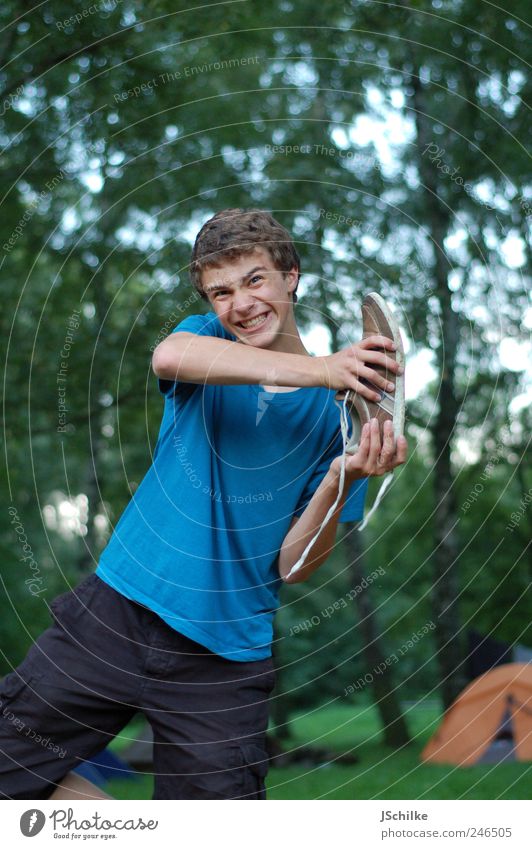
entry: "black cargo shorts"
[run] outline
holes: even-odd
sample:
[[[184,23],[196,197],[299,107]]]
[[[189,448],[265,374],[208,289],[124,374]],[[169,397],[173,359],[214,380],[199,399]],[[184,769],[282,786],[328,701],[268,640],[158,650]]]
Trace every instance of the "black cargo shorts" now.
[[[154,799],[265,799],[264,781],[268,763],[265,747],[269,696],[276,680],[272,659],[244,662],[227,660],[174,630],[151,610],[123,596],[93,573],[72,590],[60,595],[49,604],[54,623],[37,639],[20,665],[0,682],[0,799],[47,799],[67,773],[105,748],[138,711],[145,714],[154,732]]]

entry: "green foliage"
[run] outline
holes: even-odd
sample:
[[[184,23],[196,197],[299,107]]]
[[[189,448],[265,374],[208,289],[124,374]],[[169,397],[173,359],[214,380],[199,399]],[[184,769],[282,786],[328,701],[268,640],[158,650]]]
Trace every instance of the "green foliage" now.
[[[526,288],[521,277],[529,273],[529,148],[527,4],[514,1],[511,14],[493,5],[445,0],[440,9],[420,2],[386,8],[366,3],[207,4],[188,14],[167,0],[141,5],[128,0],[75,21],[83,3],[42,4],[19,18],[19,4],[9,0],[2,5],[0,138],[2,143],[0,239],[3,307],[0,324],[5,366],[5,490],[19,517],[46,583],[42,598],[30,594],[9,514],[0,514],[4,616],[0,620],[5,672],[49,621],[45,603],[95,566],[102,546],[147,468],[155,445],[162,404],[149,363],[154,342],[186,315],[205,309],[188,284],[190,244],[200,224],[217,208],[258,205],[268,208],[295,233],[305,272],[296,317],[303,328],[325,324],[336,347],[359,337],[358,304],[366,289],[380,290],[399,308],[412,353],[431,348],[437,377],[408,408],[411,455],[365,534],[367,563],[386,571],[370,588],[385,652],[391,653],[432,617],[430,560],[438,505],[434,504],[432,423],[445,354],[435,270],[442,260],[451,282],[460,408],[452,438],[473,439],[482,454],[477,466],[455,462],[462,622],[501,639],[531,644],[530,565],[521,557],[531,530],[526,512],[512,534],[505,527],[530,484],[517,476],[528,444],[529,419],[512,414],[511,402],[525,387],[524,363],[511,370],[501,366],[498,347],[501,338],[525,339]],[[285,591],[276,648],[289,709],[328,703],[366,671],[354,603],[327,617],[321,614],[351,589],[342,545],[309,584]],[[401,658],[400,694],[430,692],[437,682],[431,635]],[[90,510],[86,527],[67,535],[43,520],[43,508],[85,493]],[[490,442],[505,447],[500,464],[471,508],[461,511],[491,449]],[[67,431],[58,432],[61,354],[76,314],[65,372]],[[523,239],[523,265],[510,268],[502,247],[509,234]],[[378,154],[387,115],[396,116],[387,161]],[[443,228],[446,255],[430,238],[429,223]],[[320,625],[290,635],[290,629],[315,616]],[[438,200],[438,211],[428,210],[424,184]],[[442,154],[421,152],[434,144]],[[454,168],[468,187],[451,177]]]

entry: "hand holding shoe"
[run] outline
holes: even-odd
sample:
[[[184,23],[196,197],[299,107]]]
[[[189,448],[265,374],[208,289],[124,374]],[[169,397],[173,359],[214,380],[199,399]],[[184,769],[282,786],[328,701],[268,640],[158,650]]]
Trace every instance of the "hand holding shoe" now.
[[[385,421],[384,426],[384,436],[381,444],[379,425],[377,419],[372,419],[370,423],[363,426],[358,450],[354,454],[346,455],[345,464],[346,486],[350,485],[354,480],[372,476],[381,476],[391,471],[398,466],[404,464],[407,458],[407,440],[402,434],[394,441],[393,426],[392,421]],[[341,466],[341,457],[337,457],[333,461],[330,468],[336,475],[340,476]]]

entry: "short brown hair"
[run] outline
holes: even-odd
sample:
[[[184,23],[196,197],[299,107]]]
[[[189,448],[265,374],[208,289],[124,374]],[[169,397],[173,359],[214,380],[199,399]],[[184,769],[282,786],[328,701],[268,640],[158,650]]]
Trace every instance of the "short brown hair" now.
[[[299,284],[300,259],[289,232],[266,211],[258,209],[228,208],[217,213],[203,225],[195,240],[190,267],[190,274],[193,285],[203,298],[208,300],[201,283],[201,272],[208,267],[219,267],[224,259],[234,260],[260,247],[264,248],[269,254],[276,268],[285,273],[297,267]],[[298,300],[294,289],[293,302]]]

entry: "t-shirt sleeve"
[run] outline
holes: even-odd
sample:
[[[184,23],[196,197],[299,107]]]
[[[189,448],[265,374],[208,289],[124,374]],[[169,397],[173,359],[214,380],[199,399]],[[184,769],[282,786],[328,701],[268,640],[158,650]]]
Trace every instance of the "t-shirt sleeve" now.
[[[342,454],[342,439],[340,431],[337,438],[329,449],[324,453],[307,484],[296,509],[293,514],[300,517],[326,474],[333,459]],[[363,478],[354,482],[349,489],[345,502],[339,517],[339,522],[354,522],[363,520],[365,499],[368,486],[368,478]]]
[[[191,315],[182,320],[172,331],[172,333],[181,332],[193,333],[197,335],[210,336],[227,339],[234,341],[235,337],[228,333],[223,327],[215,313]],[[177,392],[182,391],[192,392],[198,384],[180,381],[174,381],[163,378],[158,378],[158,384],[160,392],[167,398],[173,397]]]

